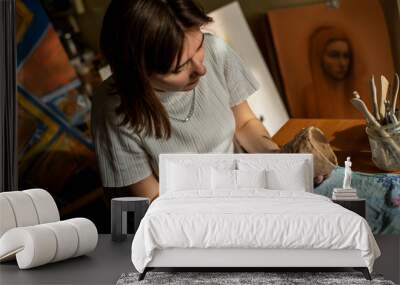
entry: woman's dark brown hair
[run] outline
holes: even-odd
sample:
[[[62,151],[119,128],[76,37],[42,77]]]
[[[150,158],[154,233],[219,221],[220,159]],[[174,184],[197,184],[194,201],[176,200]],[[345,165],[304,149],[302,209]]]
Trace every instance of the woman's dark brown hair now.
[[[104,17],[100,37],[100,47],[112,70],[116,93],[121,97],[121,103],[116,109],[116,113],[122,117],[121,125],[128,125],[137,133],[141,133],[147,136],[152,135],[157,138],[170,137],[171,133],[171,127],[167,113],[151,86],[149,78],[153,73],[164,74],[170,71],[175,58],[177,58],[176,66],[181,56],[186,29],[197,27],[212,21],[192,0],[113,0],[110,4]]]

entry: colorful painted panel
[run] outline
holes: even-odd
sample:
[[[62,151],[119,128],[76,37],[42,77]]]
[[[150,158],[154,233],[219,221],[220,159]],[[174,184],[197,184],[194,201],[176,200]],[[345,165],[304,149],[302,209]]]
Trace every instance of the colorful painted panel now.
[[[76,211],[93,201],[101,197],[100,181],[98,176],[94,151],[89,130],[90,108],[91,104],[87,94],[82,91],[81,82],[74,68],[71,64],[57,33],[38,0],[17,0],[18,66],[17,77],[19,175],[19,188],[23,189],[35,187],[41,187],[51,192],[57,203],[62,214],[72,215]]]

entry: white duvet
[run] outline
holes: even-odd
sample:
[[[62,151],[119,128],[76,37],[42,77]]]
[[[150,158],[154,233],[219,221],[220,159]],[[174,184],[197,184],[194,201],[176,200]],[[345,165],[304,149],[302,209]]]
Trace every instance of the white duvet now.
[[[371,273],[374,261],[381,253],[378,247],[366,220],[354,213],[334,203],[324,196],[305,192],[268,190],[264,189],[250,189],[231,192],[219,192],[217,197],[213,194],[205,192],[190,191],[166,193],[153,202],[141,222],[132,244],[132,261],[136,269],[141,273],[152,258],[155,249],[176,248],[258,248],[345,249],[359,249]]]

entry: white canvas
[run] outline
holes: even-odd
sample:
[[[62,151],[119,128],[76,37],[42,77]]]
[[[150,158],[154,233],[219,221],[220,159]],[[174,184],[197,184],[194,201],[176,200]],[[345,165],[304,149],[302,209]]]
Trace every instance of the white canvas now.
[[[243,14],[238,2],[233,2],[214,11],[208,14],[214,19],[214,22],[206,26],[204,29],[224,39],[238,54],[246,65],[254,75],[260,85],[259,90],[249,97],[248,102],[252,109],[258,117],[262,116],[264,125],[270,134],[273,135],[288,121],[289,117],[280,95],[277,90],[269,70],[264,60]]]

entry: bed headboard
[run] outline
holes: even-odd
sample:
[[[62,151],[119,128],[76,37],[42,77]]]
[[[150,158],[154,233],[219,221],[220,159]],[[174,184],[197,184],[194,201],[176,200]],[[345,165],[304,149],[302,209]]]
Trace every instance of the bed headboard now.
[[[196,154],[181,153],[177,154],[159,154],[159,175],[160,195],[164,194],[167,190],[165,186],[168,180],[168,164],[172,162],[177,164],[192,165],[212,166],[223,162],[225,163],[231,161],[237,170],[238,165],[248,165],[254,162],[255,164],[260,163],[268,168],[275,168],[279,164],[280,170],[287,173],[293,169],[291,165],[302,163],[304,170],[305,180],[303,185],[307,192],[313,192],[313,159],[312,154],[251,154]]]

